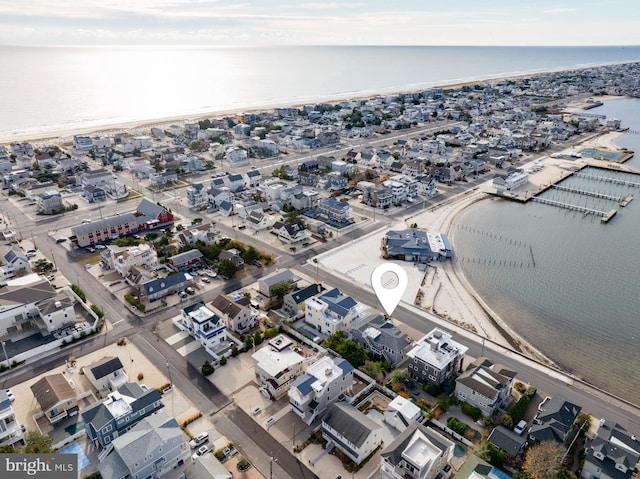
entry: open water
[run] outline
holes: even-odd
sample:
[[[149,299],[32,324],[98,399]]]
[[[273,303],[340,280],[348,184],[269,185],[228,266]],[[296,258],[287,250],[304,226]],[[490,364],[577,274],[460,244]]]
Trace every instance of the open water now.
[[[591,383],[637,404],[640,391],[638,346],[640,341],[640,280],[638,276],[640,269],[640,187],[618,185],[590,179],[570,177],[562,185],[617,196],[635,195],[635,199],[623,209],[614,201],[552,190],[544,193],[547,198],[605,211],[617,208],[618,214],[607,224],[600,224],[600,218],[538,203],[521,204],[499,199],[483,202],[469,209],[456,228],[454,248],[469,281],[492,309],[517,332],[563,367]],[[640,131],[640,101],[632,99],[610,101],[592,112],[622,119],[624,125]],[[640,183],[640,176],[588,168],[585,172]],[[640,136],[630,132],[618,144],[640,153]],[[640,159],[633,157],[627,164],[639,170]]]
[[[361,47],[273,47],[257,48],[199,47],[19,47],[0,46],[0,137],[9,137],[13,134],[46,132],[233,109],[237,110],[266,105],[309,102],[340,97],[398,91],[466,80],[489,78],[504,75],[640,59],[640,47]]]

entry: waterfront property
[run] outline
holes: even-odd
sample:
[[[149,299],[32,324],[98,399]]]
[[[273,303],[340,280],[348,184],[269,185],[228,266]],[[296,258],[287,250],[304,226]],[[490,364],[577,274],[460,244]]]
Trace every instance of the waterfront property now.
[[[528,436],[530,442],[556,441],[562,444],[568,444],[577,432],[575,427],[578,416],[582,409],[581,407],[567,401],[563,398],[559,396],[554,396],[539,406],[538,412],[535,417],[533,426],[530,428]]]
[[[408,352],[412,346],[412,342],[406,333],[402,332],[395,326],[393,322],[386,319],[381,315],[376,313],[365,317],[352,325],[351,335],[356,342],[364,347],[373,354],[388,361],[394,366],[404,361]]]
[[[640,461],[640,442],[637,437],[618,424],[608,425],[602,420],[595,437],[589,438],[587,442],[585,459],[581,474],[581,479],[630,479],[637,476],[638,465]]]
[[[426,263],[430,261],[437,260],[441,261],[451,257],[453,253],[452,248],[447,235],[440,233],[432,233],[416,228],[411,228],[403,231],[390,230],[386,233],[382,241],[382,245],[383,257],[390,259],[398,259],[410,262],[419,263]]]
[[[418,341],[416,346],[408,352],[409,361],[408,368],[409,374],[412,379],[440,387],[451,385],[461,370],[464,356],[468,348],[452,340],[452,335],[438,328],[434,329]]]
[[[456,380],[455,394],[458,399],[480,409],[484,416],[491,417],[500,409],[505,409],[509,406],[511,388],[515,379],[516,373],[492,362],[488,358],[480,357],[475,360]]]

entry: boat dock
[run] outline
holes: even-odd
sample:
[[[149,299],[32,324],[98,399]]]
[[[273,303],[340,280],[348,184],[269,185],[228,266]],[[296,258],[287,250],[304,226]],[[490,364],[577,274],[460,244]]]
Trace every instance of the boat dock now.
[[[608,211],[604,211],[593,209],[578,205],[575,205],[555,200],[535,196],[531,198],[531,202],[532,201],[550,205],[556,206],[570,210],[580,212],[586,215],[590,214],[601,217],[601,223],[607,223],[610,219],[614,217],[618,210],[613,209]]]

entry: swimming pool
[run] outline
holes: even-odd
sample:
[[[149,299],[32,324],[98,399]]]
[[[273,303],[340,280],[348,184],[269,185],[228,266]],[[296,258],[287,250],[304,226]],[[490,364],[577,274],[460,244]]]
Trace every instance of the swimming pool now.
[[[90,461],[89,460],[79,445],[79,444],[75,442],[59,450],[59,454],[76,454],[78,462],[78,470],[81,470],[90,465]]]

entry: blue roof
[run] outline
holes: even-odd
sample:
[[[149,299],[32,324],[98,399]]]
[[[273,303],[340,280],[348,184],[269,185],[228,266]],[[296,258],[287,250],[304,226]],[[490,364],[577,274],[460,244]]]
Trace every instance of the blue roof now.
[[[336,358],[334,362],[342,371],[343,376],[354,370],[354,368],[348,361],[343,358]]]
[[[317,379],[316,377],[307,373],[297,378],[291,385],[291,388],[297,388],[301,395],[305,396],[312,391],[312,385]]]

